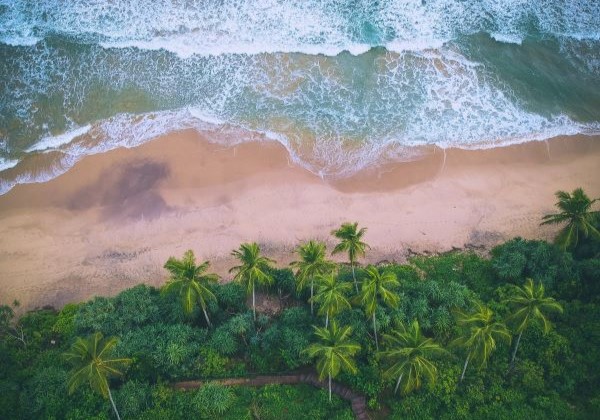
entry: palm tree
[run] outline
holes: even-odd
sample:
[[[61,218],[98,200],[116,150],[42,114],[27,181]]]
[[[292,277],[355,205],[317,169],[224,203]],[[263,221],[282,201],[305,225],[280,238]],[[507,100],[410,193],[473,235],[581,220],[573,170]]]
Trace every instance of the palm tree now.
[[[312,299],[314,295],[314,281],[316,276],[324,274],[331,271],[335,268],[335,263],[326,259],[326,246],[324,243],[311,240],[305,244],[298,247],[297,251],[300,257],[300,261],[295,261],[289,264],[297,270],[296,274],[297,284],[297,290],[300,291],[306,288],[308,280],[310,280],[310,292],[311,314],[313,314],[313,304]]]
[[[273,283],[273,278],[269,271],[272,267],[271,266],[275,261],[260,255],[260,249],[257,243],[243,243],[238,250],[234,250],[231,255],[237,258],[242,264],[231,268],[229,272],[236,272],[234,280],[246,286],[248,294],[252,293],[252,303],[254,319],[256,321],[255,294],[255,285],[269,285]]]
[[[351,284],[347,282],[339,281],[334,273],[317,276],[318,285],[317,286],[317,292],[310,302],[316,302],[319,306],[318,314],[326,316],[325,325],[326,329],[329,326],[329,319],[346,309],[350,309],[351,305],[346,295],[352,288]]]
[[[358,223],[343,223],[339,229],[330,233],[341,241],[335,247],[332,254],[335,254],[343,252],[347,252],[351,266],[355,288],[358,294],[358,287],[355,274],[355,264],[358,256],[364,256],[366,249],[370,249],[369,245],[361,241],[362,237],[365,233],[367,229],[363,228],[357,231]]]
[[[101,332],[97,332],[84,339],[79,336],[68,352],[64,353],[65,359],[70,362],[73,366],[68,383],[68,390],[70,395],[81,385],[87,382],[93,390],[99,393],[105,398],[109,399],[118,420],[121,420],[110,391],[108,378],[124,376],[122,371],[131,363],[131,359],[122,358],[110,359],[109,356],[118,341],[115,337],[104,338]]]
[[[397,307],[400,299],[397,293],[393,289],[399,287],[399,282],[395,274],[387,270],[382,274],[374,265],[370,265],[365,268],[365,278],[362,283],[361,292],[357,299],[360,304],[364,306],[367,317],[372,317],[373,323],[373,328],[375,337],[376,349],[379,350],[376,323],[376,311],[379,303],[381,302],[386,305],[393,308]]]
[[[415,389],[420,388],[423,376],[429,383],[434,383],[437,377],[437,368],[429,359],[433,357],[445,355],[446,351],[432,339],[423,336],[418,321],[414,320],[408,329],[403,323],[396,329],[392,330],[390,334],[383,334],[384,345],[388,349],[381,352],[377,355],[391,365],[382,374],[388,378],[396,378],[395,394],[403,381],[402,394],[406,394]]]
[[[600,239],[600,233],[594,226],[594,222],[600,214],[600,211],[591,211],[591,207],[598,199],[591,200],[581,188],[577,188],[570,194],[564,191],[559,191],[555,193],[559,201],[555,204],[560,211],[560,213],[544,215],[542,225],[567,223],[565,227],[560,230],[554,242],[564,250],[568,248],[575,247],[578,243],[580,233],[585,237],[591,236]]]
[[[532,321],[537,321],[542,323],[544,334],[550,330],[551,325],[544,312],[556,311],[562,313],[564,308],[551,297],[544,297],[544,287],[541,282],[536,286],[532,279],[528,278],[523,287],[514,286],[514,295],[506,300],[506,303],[513,308],[514,312],[507,318],[516,324],[516,332],[519,333],[515,347],[512,355],[509,369],[513,367],[516,355],[523,332],[526,330]]]
[[[192,250],[187,250],[180,261],[174,257],[170,257],[163,267],[170,271],[171,276],[164,289],[165,294],[174,290],[178,291],[182,299],[182,304],[184,311],[187,315],[191,314],[194,308],[195,303],[199,304],[204,314],[208,326],[211,327],[211,323],[206,309],[208,302],[216,302],[217,299],[208,286],[212,283],[217,283],[219,278],[216,274],[205,274],[210,265],[208,261],[196,265],[195,257]]]
[[[491,354],[496,349],[496,340],[504,340],[510,343],[511,335],[504,323],[494,322],[493,315],[493,311],[487,307],[475,302],[476,307],[475,311],[471,313],[466,313],[462,311],[457,311],[457,324],[465,329],[464,335],[454,340],[450,345],[464,347],[467,351],[467,355],[461,376],[460,381],[464,379],[465,372],[470,361],[479,362],[479,368],[485,366]]]
[[[305,351],[311,358],[317,357],[317,370],[321,381],[328,376],[329,396],[330,402],[332,393],[331,388],[332,378],[335,378],[341,370],[353,373],[357,372],[356,363],[351,357],[360,351],[360,345],[354,342],[349,339],[352,329],[351,327],[338,327],[337,323],[334,319],[331,323],[330,328],[324,328],[314,327],[316,336],[320,338],[320,342],[311,344]]]

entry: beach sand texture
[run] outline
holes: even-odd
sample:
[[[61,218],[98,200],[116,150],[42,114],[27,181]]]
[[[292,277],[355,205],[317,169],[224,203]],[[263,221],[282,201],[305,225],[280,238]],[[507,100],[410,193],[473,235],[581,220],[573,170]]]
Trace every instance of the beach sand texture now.
[[[121,149],[85,158],[67,173],[47,183],[20,185],[0,198],[0,303],[9,303],[18,298],[24,309],[84,300],[96,295],[113,295],[140,282],[159,286],[167,279],[163,264],[169,256],[181,256],[186,249],[193,249],[198,258],[211,260],[213,270],[229,281],[228,269],[234,262],[228,255],[243,242],[256,241],[282,268],[294,259],[293,250],[298,243],[315,237],[333,244],[329,232],[345,221],[355,221],[369,229],[364,239],[373,247],[364,261],[403,260],[412,252],[436,252],[471,246],[485,249],[514,236],[551,239],[557,227],[539,227],[541,215],[554,211],[555,191],[583,187],[591,197],[600,197],[600,138],[579,136],[485,150],[431,149],[421,161],[389,164],[340,181],[327,181],[291,163],[286,150],[276,142],[246,143],[229,148],[210,143],[194,130],[173,133],[133,149]]]

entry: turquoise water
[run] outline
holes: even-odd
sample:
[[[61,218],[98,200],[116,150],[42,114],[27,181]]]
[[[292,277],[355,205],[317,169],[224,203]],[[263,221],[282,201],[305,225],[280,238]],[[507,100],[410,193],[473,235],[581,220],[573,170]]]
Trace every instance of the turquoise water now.
[[[600,0],[490,1],[278,1],[274,0],[166,1],[0,1],[0,171],[0,194],[21,182],[40,182],[62,173],[83,156],[120,147],[134,147],[169,131],[192,128],[205,132],[211,140],[227,142],[266,138],[284,143],[295,161],[320,175],[345,176],[388,159],[413,159],[415,146],[482,148],[571,134],[594,134],[600,132]],[[47,166],[32,172],[24,161],[45,152]]]

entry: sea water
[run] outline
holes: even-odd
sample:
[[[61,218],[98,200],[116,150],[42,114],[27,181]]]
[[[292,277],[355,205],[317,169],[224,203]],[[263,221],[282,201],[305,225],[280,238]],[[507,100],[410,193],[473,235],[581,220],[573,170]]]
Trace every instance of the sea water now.
[[[410,160],[421,146],[487,148],[563,135],[600,133],[600,0],[354,0],[95,0],[0,0],[0,194],[19,183],[44,181],[64,172],[82,157],[122,147],[134,147],[171,131],[194,128],[213,141],[234,142],[268,139],[282,143],[297,163],[322,176],[344,177],[387,160]],[[43,167],[33,170],[22,162],[38,154],[48,154]]]

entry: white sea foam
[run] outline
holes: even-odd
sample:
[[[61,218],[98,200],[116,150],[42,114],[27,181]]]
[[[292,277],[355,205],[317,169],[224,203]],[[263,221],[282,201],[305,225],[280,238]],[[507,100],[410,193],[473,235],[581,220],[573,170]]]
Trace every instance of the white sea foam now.
[[[494,75],[490,67],[467,59],[465,50],[480,38],[471,34],[488,33],[499,42],[519,45],[530,33],[562,37],[559,43],[573,63],[585,62],[592,74],[600,69],[597,47],[600,2],[546,0],[535,2],[524,0],[450,0],[326,1],[316,0],[214,0],[175,2],[168,0],[119,0],[105,2],[42,0],[38,1],[0,0],[0,39],[12,39],[21,46],[53,35],[31,48],[19,49],[6,63],[7,72],[2,75],[8,98],[0,104],[0,114],[16,118],[32,130],[24,135],[36,138],[44,106],[63,107],[66,120],[96,119],[94,111],[106,102],[118,114],[57,136],[42,137],[28,152],[60,150],[62,158],[47,174],[29,173],[9,181],[1,181],[0,192],[19,182],[39,182],[62,172],[84,156],[121,147],[135,147],[168,132],[192,128],[206,133],[211,140],[227,143],[262,138],[278,141],[288,149],[294,161],[323,176],[346,176],[386,159],[406,159],[412,156],[410,147],[426,145],[445,147],[484,148],[560,135],[593,132],[596,123],[578,123],[565,115],[571,110],[540,110],[512,91],[504,75]],[[137,115],[121,113],[133,109],[171,109]]]
[[[498,33],[492,32],[490,35],[493,39],[499,42],[520,45],[522,44],[523,40],[522,36],[513,34]]]
[[[87,133],[91,128],[90,124],[84,126],[73,129],[61,134],[53,136],[48,136],[43,138],[38,142],[26,150],[27,152],[40,151],[59,148],[59,147],[69,143],[75,139]]]
[[[512,42],[523,37],[532,26],[545,33],[599,39],[600,2],[587,0],[558,1],[494,0],[465,1],[457,0],[424,1],[420,0],[392,0],[376,3],[366,0],[356,2],[308,0],[239,0],[174,2],[166,0],[118,0],[107,2],[40,0],[34,4],[26,0],[0,0],[4,9],[0,15],[0,38],[19,44],[34,43],[48,34],[61,34],[95,40],[107,47],[121,48],[134,47],[153,50],[166,49],[187,58],[192,55],[247,54],[282,52],[333,55],[343,51],[359,54],[372,46],[401,45],[403,49],[417,49],[422,40],[451,40],[458,36],[483,31],[493,33],[503,42]]]
[[[19,161],[16,159],[10,159],[0,158],[0,171],[1,171],[12,168],[12,167],[16,166]]]

